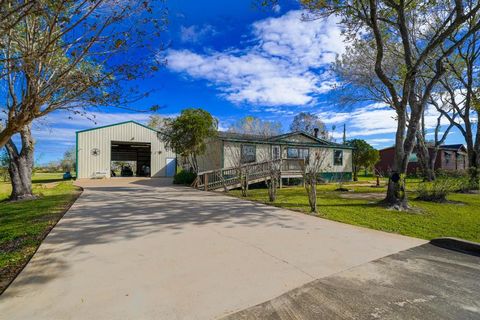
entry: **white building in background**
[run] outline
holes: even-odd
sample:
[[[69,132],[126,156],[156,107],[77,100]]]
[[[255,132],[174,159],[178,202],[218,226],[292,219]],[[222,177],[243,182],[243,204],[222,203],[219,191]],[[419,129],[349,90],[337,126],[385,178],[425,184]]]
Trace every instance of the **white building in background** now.
[[[176,164],[176,156],[174,152],[166,148],[157,131],[134,121],[127,121],[120,123],[83,130],[76,132],[76,168],[77,178],[97,178],[101,177],[110,178],[114,176],[119,176],[123,173],[128,176],[129,168],[132,176],[160,177],[170,177],[175,174]],[[117,170],[120,165],[123,169]]]

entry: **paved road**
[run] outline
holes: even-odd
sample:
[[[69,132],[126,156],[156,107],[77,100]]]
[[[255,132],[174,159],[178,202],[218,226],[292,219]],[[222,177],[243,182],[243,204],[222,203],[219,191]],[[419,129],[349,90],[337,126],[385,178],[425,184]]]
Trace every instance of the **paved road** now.
[[[480,254],[462,253],[435,246],[431,244],[425,244],[312,282],[270,301],[231,315],[224,319],[274,320],[307,319],[402,319],[434,320],[449,319],[475,320],[480,319]]]
[[[277,208],[270,207],[218,194],[171,186],[161,179],[127,180],[118,179],[111,181],[84,182],[85,191],[46,239],[29,264],[0,298],[0,319],[208,319],[217,318],[271,299],[309,282],[424,243],[420,240],[351,226]]]

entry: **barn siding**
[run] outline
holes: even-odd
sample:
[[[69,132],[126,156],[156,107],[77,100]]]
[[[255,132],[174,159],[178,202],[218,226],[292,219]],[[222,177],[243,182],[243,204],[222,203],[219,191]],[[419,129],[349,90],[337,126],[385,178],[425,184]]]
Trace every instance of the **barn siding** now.
[[[134,122],[123,123],[84,131],[77,132],[77,172],[78,178],[90,178],[94,177],[95,172],[103,171],[107,173],[107,177],[110,177],[111,141],[124,142],[139,142],[151,144],[151,173],[152,177],[159,177],[166,176],[166,158],[175,158],[175,152],[166,149],[157,132]],[[100,154],[94,157],[91,153],[94,148],[100,149]]]

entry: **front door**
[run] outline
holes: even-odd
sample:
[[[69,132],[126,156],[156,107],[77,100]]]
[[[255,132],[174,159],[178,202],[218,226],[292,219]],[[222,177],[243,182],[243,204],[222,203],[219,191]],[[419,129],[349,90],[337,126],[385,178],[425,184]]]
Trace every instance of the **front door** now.
[[[176,163],[175,158],[167,158],[166,161],[166,176],[169,177],[173,177],[175,174]]]

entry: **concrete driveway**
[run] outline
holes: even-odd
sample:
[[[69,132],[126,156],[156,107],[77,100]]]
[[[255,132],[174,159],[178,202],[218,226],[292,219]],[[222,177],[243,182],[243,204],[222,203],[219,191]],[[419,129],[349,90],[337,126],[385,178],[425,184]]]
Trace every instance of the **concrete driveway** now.
[[[269,301],[227,316],[224,320],[270,320],[327,319],[358,320],[383,319],[434,320],[449,319],[480,320],[480,252],[459,251],[428,243],[316,280]]]
[[[45,240],[29,264],[0,298],[0,319],[207,319],[218,318],[271,299],[313,280],[331,275],[384,256],[425,243],[421,240],[351,226],[277,208],[262,205],[219,194],[197,191],[189,188],[172,186],[166,179],[113,179],[109,181],[82,182],[85,191]]]

